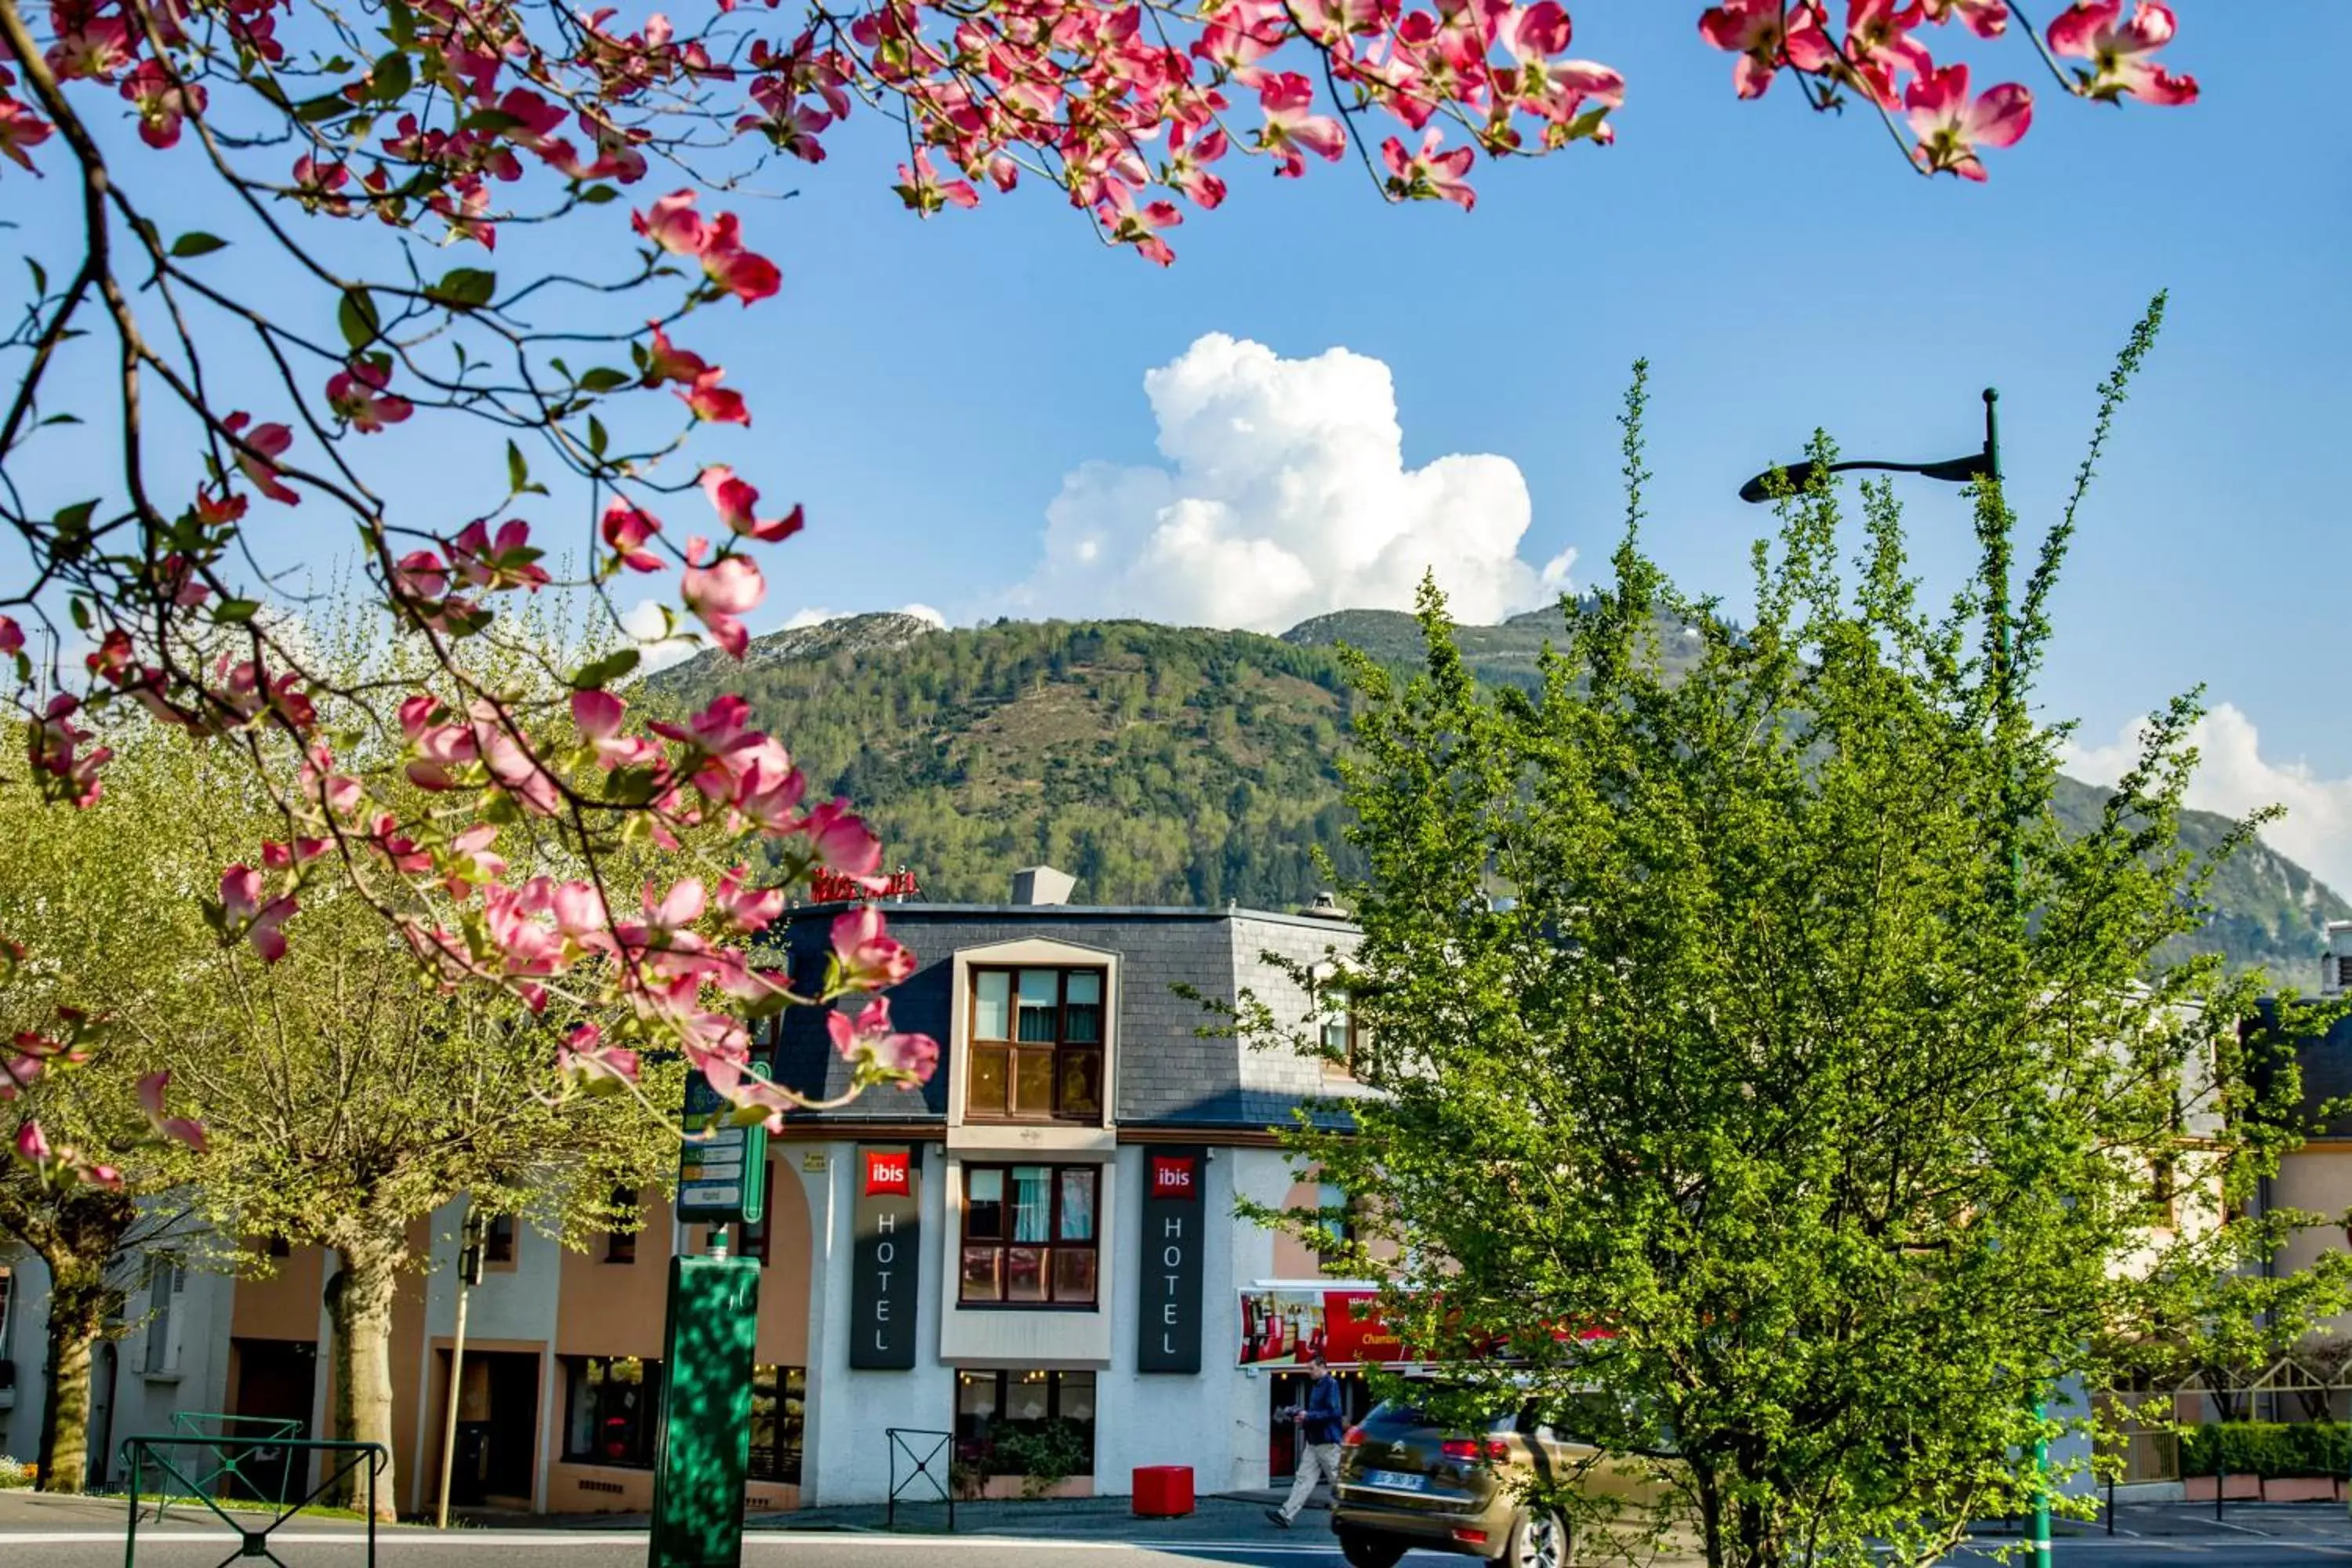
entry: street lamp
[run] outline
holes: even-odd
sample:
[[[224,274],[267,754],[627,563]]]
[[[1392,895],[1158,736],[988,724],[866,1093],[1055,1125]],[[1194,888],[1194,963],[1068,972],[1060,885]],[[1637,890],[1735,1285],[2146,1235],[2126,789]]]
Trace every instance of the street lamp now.
[[[1783,474],[1790,490],[1802,493],[1818,475],[1864,469],[1911,473],[1944,481],[1966,484],[1981,478],[2001,479],[1997,418],[1998,389],[1987,388],[1982,395],[1985,410],[1985,438],[1981,452],[1935,463],[1916,464],[1871,460],[1843,461],[1824,466],[1810,459],[1769,469],[1747,481],[1738,491],[1742,500],[1758,504],[1771,499],[1770,480],[1775,474]]]
[[[1849,460],[1824,465],[1811,459],[1766,470],[1743,484],[1738,494],[1745,502],[1759,503],[1773,499],[1775,476],[1780,476],[1787,488],[1780,493],[1803,493],[1821,476],[1853,470],[1871,470],[1906,473],[1963,485],[1988,479],[1997,484],[2002,479],[1998,427],[1998,389],[1984,389],[1985,436],[1980,453],[1933,463],[1918,464],[1870,460]],[[2037,1487],[2032,1520],[2034,1568],[2052,1568],[2052,1530],[2047,1489],[2048,1447],[2046,1438],[2037,1436],[2034,1447],[2035,1471],[2042,1483]],[[2000,710],[2006,714],[2011,696],[2008,585],[2005,580],[1996,585],[1998,595],[1991,605]],[[2018,900],[2021,871],[2012,827],[2009,853],[2011,898]],[[2037,1394],[2035,1412],[2038,1422],[2045,1417],[2045,1401]]]

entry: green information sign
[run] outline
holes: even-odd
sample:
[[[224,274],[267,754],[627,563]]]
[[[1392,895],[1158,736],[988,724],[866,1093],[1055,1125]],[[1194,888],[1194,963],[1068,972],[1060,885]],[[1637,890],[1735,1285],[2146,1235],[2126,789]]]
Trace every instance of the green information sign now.
[[[686,1141],[682,1143],[677,1215],[682,1222],[712,1224],[757,1223],[763,1217],[767,1133],[764,1124],[739,1125],[726,1120],[737,1109],[710,1087],[700,1072],[693,1072],[687,1081],[683,1121]],[[751,1074],[764,1079],[768,1075],[765,1066],[754,1063]]]

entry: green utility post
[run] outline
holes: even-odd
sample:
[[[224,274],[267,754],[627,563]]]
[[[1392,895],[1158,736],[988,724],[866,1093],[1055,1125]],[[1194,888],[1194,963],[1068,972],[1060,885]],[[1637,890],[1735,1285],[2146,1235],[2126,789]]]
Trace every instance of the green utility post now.
[[[673,1257],[668,1279],[665,1373],[656,1447],[649,1568],[740,1568],[744,1490],[748,1464],[760,1269],[757,1259],[730,1256],[728,1226],[763,1217],[766,1135],[764,1128],[730,1125],[720,1119],[730,1108],[697,1072],[688,1080],[677,1211],[679,1221],[713,1226],[707,1255]]]

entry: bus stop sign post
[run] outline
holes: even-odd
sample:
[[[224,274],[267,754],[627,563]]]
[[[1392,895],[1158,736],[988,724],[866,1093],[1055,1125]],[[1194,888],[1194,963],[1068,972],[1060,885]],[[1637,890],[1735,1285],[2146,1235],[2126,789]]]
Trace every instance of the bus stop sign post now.
[[[720,1120],[731,1108],[696,1073],[687,1088],[686,1123],[688,1133],[708,1132],[708,1141],[688,1141],[682,1149],[677,1215],[682,1222],[711,1224],[710,1251],[702,1257],[674,1256],[668,1275],[664,1384],[656,1445],[649,1568],[740,1568],[744,1494],[748,1467],[759,1278],[757,1259],[730,1256],[727,1226],[762,1219],[767,1136],[764,1127],[732,1126]]]

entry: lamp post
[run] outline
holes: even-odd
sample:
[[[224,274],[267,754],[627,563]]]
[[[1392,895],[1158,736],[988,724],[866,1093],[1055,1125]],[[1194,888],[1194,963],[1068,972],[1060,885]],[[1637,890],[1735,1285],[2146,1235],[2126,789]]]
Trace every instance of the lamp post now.
[[[1966,484],[1988,478],[1997,486],[2002,479],[1999,437],[1997,387],[1984,389],[1984,441],[1979,453],[1924,465],[1866,459],[1822,464],[1811,459],[1773,468],[1748,480],[1739,490],[1741,500],[1757,504],[1773,498],[1775,476],[1780,476],[1786,487],[1782,493],[1804,490],[1822,475],[1857,470],[1910,473],[1948,482]],[[2014,695],[2008,576],[2004,553],[2000,580],[1990,584],[1993,595],[1990,608],[1996,669],[1996,723],[2005,721]],[[2033,1451],[2037,1482],[2032,1517],[2034,1568],[2052,1568],[2052,1534],[2047,1487],[2048,1444],[2037,1432]],[[2012,763],[2004,826],[2011,906],[2021,900],[2021,866],[2015,831],[2017,816]],[[2038,1425],[2046,1417],[2046,1403],[2037,1392],[2035,1413]]]

